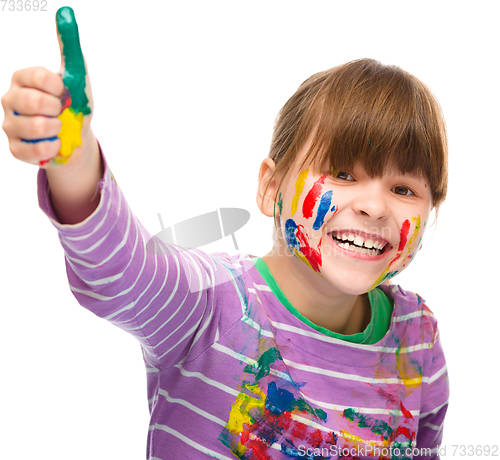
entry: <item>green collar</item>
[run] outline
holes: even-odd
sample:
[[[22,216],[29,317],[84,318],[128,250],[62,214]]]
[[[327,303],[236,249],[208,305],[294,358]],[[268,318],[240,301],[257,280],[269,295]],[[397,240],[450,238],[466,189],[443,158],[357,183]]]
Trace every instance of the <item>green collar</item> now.
[[[374,344],[382,339],[389,329],[393,308],[393,303],[380,288],[376,288],[368,292],[368,295],[371,308],[371,321],[363,332],[350,335],[345,335],[333,332],[323,327],[316,325],[304,316],[291,304],[282,291],[264,260],[258,257],[255,266],[273,293],[278,299],[287,309],[291,313],[303,322],[312,328],[321,333],[331,337],[350,342],[362,344]]]

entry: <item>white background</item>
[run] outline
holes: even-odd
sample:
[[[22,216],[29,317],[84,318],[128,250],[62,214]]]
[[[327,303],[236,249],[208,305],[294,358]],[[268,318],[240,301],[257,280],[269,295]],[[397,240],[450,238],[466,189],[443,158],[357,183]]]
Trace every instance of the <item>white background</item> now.
[[[357,58],[370,57],[401,66],[427,83],[441,102],[448,122],[450,149],[450,182],[448,198],[441,210],[438,223],[427,232],[422,251],[410,268],[396,279],[404,288],[421,293],[438,318],[451,381],[451,397],[444,438],[448,457],[452,457],[452,445],[498,445],[498,321],[498,242],[499,101],[498,80],[499,35],[495,2],[418,1],[194,1],[100,2],[89,0],[72,2],[80,29],[81,42],[91,76],[95,103],[94,129],[116,177],[136,215],[153,234],[161,229],[156,215],[161,212],[165,226],[219,207],[240,207],[251,211],[251,221],[235,235],[241,250],[261,256],[271,248],[271,220],[260,216],[254,200],[260,161],[267,156],[275,115],[304,79],[311,74]],[[55,230],[38,208],[36,194],[36,168],[19,162],[10,155],[6,135],[0,134],[2,273],[1,279],[0,390],[0,459],[144,459],[148,422],[145,373],[139,346],[133,338],[78,306],[67,286],[63,256]],[[0,14],[0,94],[6,93],[14,70],[39,64],[58,71],[60,61],[54,22],[55,11],[64,4],[48,0],[46,12],[8,12],[9,2]],[[232,250],[230,237],[207,249]]]

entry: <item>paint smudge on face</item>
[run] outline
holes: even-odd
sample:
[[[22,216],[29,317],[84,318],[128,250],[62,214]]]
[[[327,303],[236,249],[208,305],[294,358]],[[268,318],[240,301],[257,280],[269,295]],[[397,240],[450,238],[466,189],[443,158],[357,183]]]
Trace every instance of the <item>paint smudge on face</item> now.
[[[415,221],[415,226],[414,231],[409,240],[408,241],[409,252],[410,250],[411,252],[412,247],[411,249],[412,244],[415,240],[421,227],[421,219],[420,214],[419,216],[415,218],[414,216],[411,221]]]
[[[310,246],[308,236],[303,226],[299,224],[298,226],[293,219],[288,219],[285,224],[285,238],[290,249],[298,259],[305,263],[312,269],[319,274],[322,263],[321,248],[320,250],[322,238],[320,240],[317,248],[315,249]]]
[[[282,198],[281,195],[281,191],[279,194],[279,198],[277,203],[280,211],[280,215],[282,214],[283,204]]]
[[[292,217],[296,211],[298,207],[298,203],[300,199],[300,195],[302,194],[305,184],[305,180],[307,177],[309,170],[310,169],[305,169],[307,170],[302,171],[299,175],[295,185],[295,194],[292,200],[292,204],[291,215]]]
[[[263,353],[255,363],[247,365],[244,369],[245,377],[242,383],[242,388],[231,408],[228,422],[219,437],[220,441],[230,449],[239,459],[263,459],[274,458],[278,450],[294,457],[300,456],[300,447],[327,448],[337,443],[337,436],[332,432],[318,429],[317,425],[326,421],[327,417],[323,410],[313,408],[302,398],[297,386],[285,374],[286,367],[277,348],[271,347]]]
[[[313,186],[308,193],[303,203],[302,209],[303,217],[307,219],[308,218],[312,217],[314,208],[319,197],[321,193],[322,187],[326,178],[329,175],[325,174],[315,182]]]
[[[420,245],[422,238],[421,236],[416,246],[414,243],[421,227],[421,219],[420,215],[416,218],[412,218],[412,221],[415,221],[415,227],[414,231],[412,235],[408,241],[408,251],[403,262],[409,261],[413,258],[414,254],[412,251]],[[424,221],[424,229],[426,223]]]
[[[405,247],[407,242],[407,238],[409,231],[411,225],[409,220],[405,220],[401,227],[400,234],[400,240],[397,253],[395,257],[391,261],[388,266],[371,287],[373,289],[386,280],[391,278],[397,274],[399,270],[389,271],[392,265],[400,256]]]
[[[400,233],[400,240],[399,244],[398,251],[402,251],[404,248],[407,242],[407,238],[410,227],[411,224],[409,220],[405,220],[402,226]]]
[[[328,212],[332,201],[332,194],[334,193],[330,190],[322,195],[318,209],[315,221],[313,225],[313,230],[319,230],[323,225],[325,216]]]

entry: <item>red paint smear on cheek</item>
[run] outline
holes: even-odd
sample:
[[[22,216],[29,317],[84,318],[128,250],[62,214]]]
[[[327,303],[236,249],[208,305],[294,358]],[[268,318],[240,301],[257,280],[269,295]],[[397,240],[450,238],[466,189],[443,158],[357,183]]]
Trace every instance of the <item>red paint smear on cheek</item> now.
[[[326,178],[329,175],[325,174],[322,177],[316,181],[313,186],[308,193],[304,201],[302,210],[304,218],[308,218],[312,217],[314,207],[321,193],[322,187]]]
[[[309,262],[315,271],[319,273],[320,271],[320,267],[322,264],[321,252],[320,250],[322,238],[321,238],[317,250],[310,247],[307,235],[301,230],[305,227],[299,224],[297,228],[296,234],[299,241],[301,245],[300,251],[305,257]]]
[[[408,234],[410,227],[410,221],[406,219],[402,226],[400,236],[400,242],[399,244],[398,251],[402,251],[406,245]]]

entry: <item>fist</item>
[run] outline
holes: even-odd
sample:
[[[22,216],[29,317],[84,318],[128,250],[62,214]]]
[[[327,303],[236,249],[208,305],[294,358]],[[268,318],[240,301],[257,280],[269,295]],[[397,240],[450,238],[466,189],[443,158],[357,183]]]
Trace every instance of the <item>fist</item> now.
[[[2,98],[2,103],[5,113],[3,128],[8,137],[11,153],[19,160],[46,167],[67,163],[71,157],[76,158],[85,153],[86,144],[91,144],[90,122],[93,106],[89,79],[80,45],[78,29],[72,8],[64,7],[57,11],[56,22],[61,54],[61,67],[59,73],[54,73],[42,67],[32,67],[14,72],[10,89]]]

